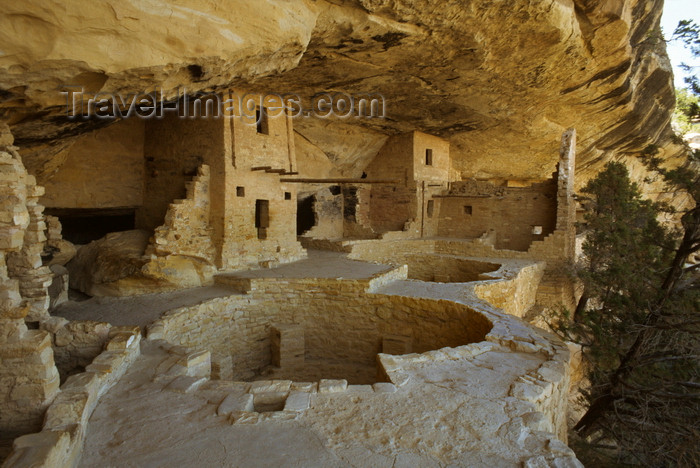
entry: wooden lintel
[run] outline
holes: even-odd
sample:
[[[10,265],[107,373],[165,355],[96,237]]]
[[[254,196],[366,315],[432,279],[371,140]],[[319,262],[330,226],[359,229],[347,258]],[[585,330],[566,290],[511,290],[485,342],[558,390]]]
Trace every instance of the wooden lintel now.
[[[259,166],[257,167],[252,167],[251,170],[254,171],[267,171],[273,168],[270,166]]]
[[[432,198],[490,198],[495,195],[477,195],[455,194],[447,194],[445,195],[433,195]]]
[[[396,185],[403,184],[403,181],[399,180],[372,180],[359,178],[355,179],[348,179],[350,178],[342,179],[341,178],[335,179],[331,178],[327,179],[301,178],[282,178],[279,182],[292,183],[312,183],[335,184],[379,184]]]

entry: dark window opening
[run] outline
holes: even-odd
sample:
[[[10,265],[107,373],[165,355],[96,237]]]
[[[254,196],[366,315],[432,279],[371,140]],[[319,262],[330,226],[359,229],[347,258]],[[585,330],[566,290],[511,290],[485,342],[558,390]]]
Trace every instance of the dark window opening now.
[[[236,189],[236,196],[239,197],[244,197],[245,195],[245,188],[242,186],[237,186]]]
[[[257,230],[258,238],[262,240],[267,239],[267,230],[270,224],[269,217],[269,200],[263,200],[257,199],[255,207],[255,226]]]
[[[58,217],[62,225],[62,237],[75,244],[82,245],[101,238],[112,232],[126,231],[135,229],[135,209],[46,209],[44,214]]]
[[[292,198],[292,196],[291,192],[284,192],[284,199],[287,200],[291,200]]]
[[[341,192],[341,187],[337,185],[335,185],[328,188],[331,194],[335,196],[340,194]]]
[[[266,111],[264,107],[256,109],[256,129],[257,133],[266,135],[269,134],[268,120],[268,116]]]
[[[469,215],[473,214],[472,213],[472,206],[466,205],[464,207],[464,214]]]
[[[429,200],[427,203],[427,207],[426,209],[427,215],[430,219],[433,215],[434,209],[434,202],[433,200]]]
[[[426,149],[425,154],[425,164],[429,166],[432,166],[433,164],[433,150],[431,149]]]
[[[314,227],[316,223],[315,215],[313,207],[314,205],[314,199],[313,195],[297,201],[297,214],[296,218],[297,222],[297,235],[302,235],[307,231]]]

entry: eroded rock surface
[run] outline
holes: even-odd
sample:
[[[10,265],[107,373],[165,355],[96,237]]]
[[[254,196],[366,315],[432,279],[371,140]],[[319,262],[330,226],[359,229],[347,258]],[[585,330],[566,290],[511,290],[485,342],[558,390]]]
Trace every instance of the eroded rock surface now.
[[[5,6],[0,22],[4,56],[0,57],[1,113],[9,120],[28,167],[43,185],[61,164],[60,155],[75,135],[105,124],[104,120],[70,121],[63,116],[66,98],[57,91],[67,85],[82,86],[86,92],[136,93],[161,88],[167,98],[173,98],[180,87],[195,91],[223,89],[233,84],[253,90],[297,93],[306,100],[316,92],[380,93],[386,98],[388,119],[325,120],[298,118],[295,129],[313,147],[301,150],[324,153],[340,173],[358,177],[387,134],[418,129],[450,139],[456,167],[466,177],[544,179],[554,170],[557,136],[568,127],[578,128],[580,185],[610,157],[636,154],[651,142],[663,147],[666,158],[674,153],[668,124],[673,103],[672,72],[657,30],[663,0],[579,0],[435,2],[428,4],[414,0],[270,1],[261,9],[258,2],[238,2],[234,9],[206,0],[146,2],[15,2]]]
[[[146,261],[143,257],[149,238],[149,233],[141,230],[133,230],[109,234],[103,238],[81,247],[76,256],[68,265],[71,286],[90,295],[113,295],[108,293],[110,289],[115,288],[115,284],[120,280],[139,273]]]

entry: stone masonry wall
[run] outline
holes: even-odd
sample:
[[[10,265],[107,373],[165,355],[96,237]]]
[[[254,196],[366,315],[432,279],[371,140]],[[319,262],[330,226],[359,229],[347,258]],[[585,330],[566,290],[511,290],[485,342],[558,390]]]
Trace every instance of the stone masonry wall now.
[[[34,253],[34,242],[40,242],[35,230],[26,231],[31,224],[37,230],[39,221],[37,215],[41,213],[35,202],[40,192],[36,189],[34,177],[27,175],[8,128],[0,124],[0,226],[0,432],[2,439],[15,437],[20,434],[33,431],[40,427],[45,410],[57,394],[59,386],[59,376],[54,363],[50,334],[42,330],[28,330],[24,319],[37,303],[30,296],[28,301],[20,293],[22,286],[27,287],[26,278],[12,279],[8,266],[8,256],[18,256],[32,261],[32,257],[23,257],[28,253]],[[30,276],[32,269],[28,268],[24,271]],[[22,252],[27,241],[29,250]]]
[[[183,118],[168,112],[162,119],[150,119],[146,122],[144,150],[145,164],[143,205],[136,212],[136,228],[151,230],[162,224],[168,208],[174,200],[184,198],[186,194],[186,183],[196,175],[199,167],[204,163],[210,166],[213,179],[219,177],[223,178],[224,162],[223,119]]]
[[[496,230],[496,248],[522,251],[526,251],[533,241],[541,240],[555,230],[556,218],[556,183],[552,181],[524,188],[516,187],[499,187],[501,191],[487,190],[477,190],[468,182],[453,183],[451,193],[440,197],[440,204],[438,236],[456,238],[476,238],[490,230]],[[532,231],[537,225],[539,234]]]
[[[186,184],[187,192],[185,199],[173,201],[166,214],[163,225],[156,228],[152,240],[144,253],[151,258],[143,270],[144,274],[160,279],[164,279],[180,287],[193,287],[210,283],[215,269],[214,265],[216,253],[212,241],[212,229],[209,221],[210,209],[210,169],[208,165],[199,166],[197,177]]]
[[[45,234],[46,228],[43,215],[44,207],[38,203],[38,199],[43,193],[43,188],[33,183],[33,177],[29,176],[27,186],[26,208],[29,215],[29,223],[24,233],[23,246],[19,251],[11,252],[7,254],[7,265],[10,276],[19,279],[20,292],[25,303],[29,307],[27,315],[27,321],[41,321],[47,319],[50,300],[48,289],[53,280],[53,274],[48,266],[44,266],[41,255],[45,248],[46,238]]]

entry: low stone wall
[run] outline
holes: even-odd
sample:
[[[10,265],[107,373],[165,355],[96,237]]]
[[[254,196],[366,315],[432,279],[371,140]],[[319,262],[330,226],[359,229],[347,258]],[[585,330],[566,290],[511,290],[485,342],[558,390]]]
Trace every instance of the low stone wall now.
[[[453,282],[460,283],[476,281],[483,279],[483,274],[494,272],[500,268],[501,264],[453,256],[430,254],[432,255],[418,254],[413,254],[401,259],[408,264],[408,277],[414,279],[425,281],[446,282]]]
[[[148,326],[148,339],[161,339],[174,344],[195,348],[207,349],[211,352],[212,368],[212,376],[229,380],[235,377],[241,379],[249,378],[270,362],[269,325],[275,318],[260,313],[260,309],[255,307],[250,297],[233,295],[205,301],[197,305],[175,309],[165,313],[161,319]]]
[[[60,392],[46,411],[41,432],[24,435],[14,440],[12,452],[1,467],[5,468],[46,467],[69,467],[76,466],[79,460],[89,418],[102,395],[120,379],[139,354],[140,332],[139,327],[112,327],[104,351],[87,366],[86,372],[69,377],[61,387]]]
[[[492,273],[488,273],[482,276],[492,276],[492,280],[484,279],[473,284],[474,292],[477,297],[500,309],[514,316],[521,317],[535,304],[539,285],[545,272],[545,266],[544,262],[523,264],[523,262],[506,261],[500,269]]]

